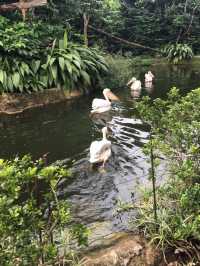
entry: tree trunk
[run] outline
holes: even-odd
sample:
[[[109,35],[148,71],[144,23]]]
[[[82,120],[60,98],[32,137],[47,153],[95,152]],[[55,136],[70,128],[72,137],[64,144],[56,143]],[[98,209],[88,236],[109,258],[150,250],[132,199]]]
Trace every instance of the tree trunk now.
[[[88,46],[88,28],[90,17],[88,16],[84,13],[83,15],[84,25],[84,43],[87,48]]]

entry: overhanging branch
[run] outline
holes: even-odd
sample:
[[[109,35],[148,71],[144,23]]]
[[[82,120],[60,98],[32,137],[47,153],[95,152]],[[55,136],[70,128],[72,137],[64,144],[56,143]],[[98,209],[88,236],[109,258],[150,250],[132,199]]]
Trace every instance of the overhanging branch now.
[[[94,30],[95,31],[105,35],[117,41],[125,44],[129,46],[141,48],[146,49],[162,54],[162,51],[157,49],[152,48],[147,46],[142,45],[138,43],[128,41],[113,35],[102,30],[94,27],[90,25],[88,27]]]

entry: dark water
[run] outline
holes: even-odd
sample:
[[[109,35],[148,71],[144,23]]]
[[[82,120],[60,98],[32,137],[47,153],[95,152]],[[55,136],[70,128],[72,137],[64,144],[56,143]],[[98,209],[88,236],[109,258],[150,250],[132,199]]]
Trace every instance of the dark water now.
[[[65,181],[61,184],[60,195],[68,199],[72,204],[73,211],[77,220],[100,229],[99,235],[108,233],[125,227],[126,213],[122,216],[117,215],[116,209],[119,202],[130,202],[134,201],[138,194],[138,185],[148,186],[148,158],[145,157],[142,151],[142,147],[148,140],[148,130],[135,115],[133,109],[135,100],[130,95],[130,90],[127,88],[115,89],[115,92],[120,98],[122,102],[114,104],[113,109],[109,114],[103,115],[91,120],[90,115],[90,108],[93,97],[83,97],[75,101],[53,105],[45,108],[29,111],[16,117],[12,117],[8,119],[1,118],[0,123],[0,136],[1,142],[0,157],[5,158],[11,158],[17,155],[21,155],[31,153],[34,159],[48,152],[48,162],[54,162],[60,159],[64,163],[72,165],[73,181],[71,184],[66,184]],[[156,77],[153,89],[142,89],[142,95],[150,95],[154,98],[159,97],[165,97],[170,87],[177,86],[184,93],[200,85],[200,70],[194,66],[177,66],[155,65],[150,68]],[[109,137],[112,142],[112,156],[107,164],[104,171],[91,169],[88,160],[88,155],[90,143],[94,140],[101,138],[101,128],[107,124],[112,130],[112,135]],[[164,168],[162,164],[157,174],[161,180],[164,174]],[[140,77],[142,82],[145,69],[141,69]]]

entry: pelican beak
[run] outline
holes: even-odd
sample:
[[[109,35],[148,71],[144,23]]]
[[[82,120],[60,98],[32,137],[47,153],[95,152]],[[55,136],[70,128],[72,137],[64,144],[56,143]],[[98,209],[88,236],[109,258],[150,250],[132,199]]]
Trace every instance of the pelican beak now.
[[[107,92],[107,97],[112,101],[119,101],[119,99],[115,94],[110,91],[111,92]]]

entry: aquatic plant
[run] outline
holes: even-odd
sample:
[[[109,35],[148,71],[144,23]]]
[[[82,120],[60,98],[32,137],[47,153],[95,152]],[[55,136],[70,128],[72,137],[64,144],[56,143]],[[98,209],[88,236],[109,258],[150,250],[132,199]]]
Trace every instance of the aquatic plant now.
[[[16,158],[11,161],[0,159],[0,234],[1,238],[0,253],[0,257],[1,265],[40,265],[38,264],[53,265],[57,262],[64,264],[74,260],[74,254],[70,251],[69,244],[71,240],[76,238],[81,245],[86,244],[87,238],[87,230],[83,225],[73,224],[71,220],[70,208],[67,202],[58,198],[57,193],[59,183],[62,178],[69,178],[70,174],[69,170],[61,166],[45,165],[45,158],[33,162],[30,156],[25,156],[22,158]],[[61,250],[63,255],[59,255]]]
[[[159,187],[156,187],[157,202],[157,216],[155,221],[153,209],[153,197],[152,193],[145,197],[141,204],[137,224],[153,242],[155,242],[165,251],[168,247],[173,248],[174,253],[192,257],[199,261],[198,243],[200,242],[200,217],[199,213],[200,207],[200,181],[199,177],[200,171],[200,148],[199,144],[200,132],[200,89],[193,90],[186,97],[181,97],[174,87],[169,94],[167,100],[156,99],[153,102],[146,96],[141,103],[137,103],[137,109],[140,114],[142,119],[150,124],[152,128],[154,155],[154,159],[157,164],[161,154],[167,159],[167,167],[166,171],[168,175],[167,181]],[[145,151],[150,154],[151,145],[147,144]]]
[[[192,59],[193,55],[193,52],[191,46],[190,48],[187,44],[183,44],[177,43],[179,44],[169,44],[164,47],[162,51],[163,51],[163,53],[167,58],[167,59],[175,64],[176,64],[182,61],[183,60],[188,60]]]

